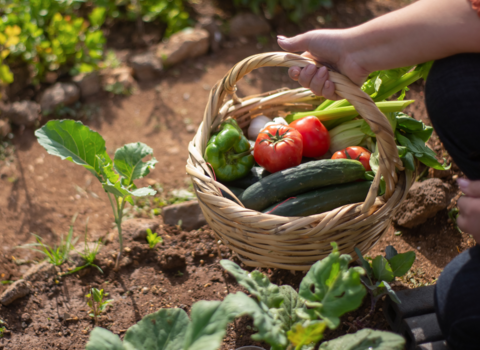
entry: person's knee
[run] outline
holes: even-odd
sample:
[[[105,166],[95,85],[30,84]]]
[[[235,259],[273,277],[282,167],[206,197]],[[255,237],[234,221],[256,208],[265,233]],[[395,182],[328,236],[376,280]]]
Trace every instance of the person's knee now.
[[[444,270],[437,283],[435,294],[435,300],[437,316],[441,329],[446,339],[453,349],[458,349],[467,350],[480,348],[480,299],[479,295],[480,283],[480,246],[476,246],[456,257]]]

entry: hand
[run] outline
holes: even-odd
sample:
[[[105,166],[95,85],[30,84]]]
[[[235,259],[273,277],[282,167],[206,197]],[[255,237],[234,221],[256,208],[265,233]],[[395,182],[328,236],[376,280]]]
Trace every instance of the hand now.
[[[472,181],[465,179],[458,179],[458,184],[460,188],[465,195],[458,200],[457,204],[459,211],[459,215],[457,219],[457,224],[460,229],[473,236],[477,243],[480,244],[480,181]]]
[[[315,30],[290,38],[278,36],[278,44],[286,51],[294,52],[305,51],[301,56],[311,58],[320,63],[340,72],[348,77],[355,83],[360,86],[366,79],[370,72],[365,69],[350,55],[346,49],[346,44],[352,37],[351,30]],[[303,69],[299,67],[290,67],[289,73],[290,78],[300,83],[303,87],[311,89],[313,93],[319,96],[323,96],[331,100],[337,100],[341,98],[335,92],[335,86],[329,79],[328,71],[326,67],[318,68],[314,65],[309,65]]]

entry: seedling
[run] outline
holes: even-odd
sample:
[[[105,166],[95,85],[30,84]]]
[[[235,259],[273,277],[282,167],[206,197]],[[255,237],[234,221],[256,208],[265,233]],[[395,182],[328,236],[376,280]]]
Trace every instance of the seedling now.
[[[364,328],[363,322],[374,313],[377,302],[382,296],[387,295],[396,303],[401,303],[401,302],[389,284],[391,282],[395,280],[395,277],[401,277],[408,273],[414,262],[416,257],[415,251],[411,251],[399,254],[393,246],[389,245],[385,250],[385,257],[379,255],[370,262],[365,259],[358,248],[355,248],[355,251],[358,256],[362,266],[366,273],[360,277],[366,287],[371,297],[371,308],[369,314],[359,320],[355,320],[351,326],[358,328]]]
[[[88,231],[88,217],[87,222],[85,227],[84,244],[84,248],[83,252],[78,252],[81,258],[85,261],[84,265],[77,267],[68,272],[62,275],[67,275],[75,273],[83,269],[91,266],[96,268],[103,274],[102,269],[98,265],[94,264],[96,257],[102,246],[102,242],[100,240],[94,244],[93,248],[90,247],[87,241]]]
[[[457,207],[453,207],[448,213],[448,215],[454,225],[454,226],[459,233],[463,233],[461,229],[458,227],[457,222],[458,217],[459,213],[459,209]]]
[[[107,153],[104,140],[100,134],[92,130],[78,121],[68,120],[53,120],[34,132],[40,144],[46,149],[48,153],[81,165],[91,172],[101,183],[108,197],[113,211],[118,233],[120,247],[116,261],[115,270],[118,270],[123,246],[123,238],[121,225],[126,201],[134,205],[132,197],[150,196],[157,192],[150,187],[137,188],[133,181],[145,177],[158,161],[153,156],[153,149],[140,142],[127,144],[116,150],[113,161]],[[147,162],[143,162],[143,157],[152,156]]]
[[[38,242],[16,247],[23,249],[29,249],[40,253],[44,255],[49,262],[54,265],[59,266],[68,260],[69,254],[78,239],[73,239],[73,226],[77,216],[77,214],[75,214],[72,219],[69,231],[65,241],[62,234],[60,245],[52,247],[48,245],[43,243],[42,238],[37,235],[33,234]]]
[[[13,283],[13,281],[9,280],[2,280],[1,283],[3,285],[8,285]]]
[[[113,302],[113,299],[105,300],[103,299],[109,295],[108,293],[105,293],[103,289],[91,288],[90,293],[86,295],[87,300],[87,304],[90,308],[89,316],[93,318],[97,323],[97,318],[106,308],[109,304]]]
[[[147,344],[162,344],[163,348],[183,350],[201,349],[212,350],[220,348],[225,335],[227,325],[237,317],[248,315],[253,318],[255,329],[259,332],[251,337],[256,341],[262,340],[271,345],[271,350],[304,350],[317,348],[321,350],[346,349],[365,349],[369,348],[399,350],[404,349],[405,341],[401,336],[391,333],[365,329],[355,334],[350,334],[316,345],[322,338],[325,327],[336,328],[340,323],[340,316],[359,307],[366,292],[360,281],[360,275],[365,271],[360,267],[348,267],[351,256],[339,254],[336,244],[330,256],[314,264],[303,280],[298,293],[288,285],[280,286],[270,283],[269,278],[258,271],[247,272],[231,261],[221,260],[221,265],[234,276],[240,284],[250,292],[251,298],[242,292],[230,294],[222,301],[200,301],[191,306],[191,321],[183,309],[161,309],[155,313],[148,315],[136,325],[128,329],[122,342],[118,336],[102,328],[95,328],[91,334],[86,350],[104,349],[105,344],[111,344],[114,349],[141,349]]]
[[[162,243],[163,241],[162,237],[158,236],[157,233],[152,233],[152,230],[148,228],[147,229],[147,234],[146,238],[149,245],[150,249],[154,249],[155,247],[158,243]]]
[[[4,325],[4,321],[0,319],[0,338],[3,338],[6,330],[6,327]]]

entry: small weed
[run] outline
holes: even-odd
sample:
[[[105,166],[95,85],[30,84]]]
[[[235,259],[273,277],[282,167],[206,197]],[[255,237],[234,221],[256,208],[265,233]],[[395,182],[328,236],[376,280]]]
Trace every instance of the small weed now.
[[[113,299],[103,300],[110,294],[105,293],[103,289],[91,288],[90,293],[85,296],[87,299],[87,304],[90,308],[89,315],[90,317],[94,318],[96,324],[97,317],[106,309],[109,304],[113,302]]]
[[[6,327],[2,325],[4,324],[3,320],[0,320],[0,338],[3,338],[5,334],[6,328]]]
[[[457,224],[457,219],[459,214],[459,210],[457,207],[453,207],[448,213],[448,215],[454,225],[454,226],[459,233],[463,233],[461,229],[459,228]]]
[[[117,57],[114,51],[112,50],[110,50],[106,53],[104,61],[100,63],[100,68],[104,68],[102,69],[109,68],[117,68],[121,66],[121,62]]]
[[[101,240],[95,243],[94,247],[91,249],[87,241],[88,231],[88,217],[85,228],[84,243],[84,248],[83,252],[78,252],[81,257],[85,262],[85,264],[81,266],[75,268],[68,272],[62,275],[67,275],[75,273],[83,269],[91,266],[96,268],[103,274],[102,269],[94,263],[96,257],[100,250],[102,246]]]
[[[157,233],[153,233],[151,229],[148,228],[146,231],[147,231],[147,236],[146,238],[149,245],[150,249],[154,249],[157,244],[159,243],[163,243],[163,241],[162,237],[158,236]]]
[[[177,276],[178,277],[182,277],[184,275],[181,271],[177,271],[176,277]]]
[[[9,280],[2,280],[1,283],[3,285],[8,285],[13,283],[15,281]]]
[[[29,249],[40,253],[44,255],[47,261],[54,265],[59,266],[68,260],[69,254],[75,244],[77,239],[73,239],[73,226],[77,216],[76,213],[72,219],[69,231],[65,241],[62,234],[60,245],[52,247],[43,243],[42,238],[37,235],[33,234],[38,242],[16,247],[23,249]]]
[[[116,82],[111,84],[107,84],[104,88],[105,91],[113,93],[115,95],[123,95],[127,96],[132,94],[133,92],[132,88],[129,88],[125,86],[120,82]]]

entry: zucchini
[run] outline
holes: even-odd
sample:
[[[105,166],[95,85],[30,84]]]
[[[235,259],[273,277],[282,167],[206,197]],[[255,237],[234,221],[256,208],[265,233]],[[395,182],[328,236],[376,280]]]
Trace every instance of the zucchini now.
[[[230,186],[227,186],[233,194],[239,198],[244,191],[244,189]],[[225,190],[220,189],[222,194],[225,198],[229,199],[237,203],[237,202],[231,195],[224,191]]]
[[[266,177],[267,176],[271,174],[262,167],[253,167],[249,173],[244,177],[227,183],[226,184],[228,187],[233,186],[238,188],[245,189],[261,180],[261,179]]]
[[[336,184],[351,182],[364,177],[365,171],[364,167],[359,161],[347,159],[338,159],[334,160],[328,159],[310,162],[277,172],[264,178],[247,188],[240,198],[245,207],[254,210],[261,211],[266,208],[287,198],[301,194],[318,188]]]
[[[279,203],[272,205],[262,212],[275,215],[286,216],[307,216],[321,213],[332,210],[341,206],[354,203],[363,202],[368,194],[372,181],[365,181],[361,182],[354,182],[346,184],[329,186],[305,193]]]

